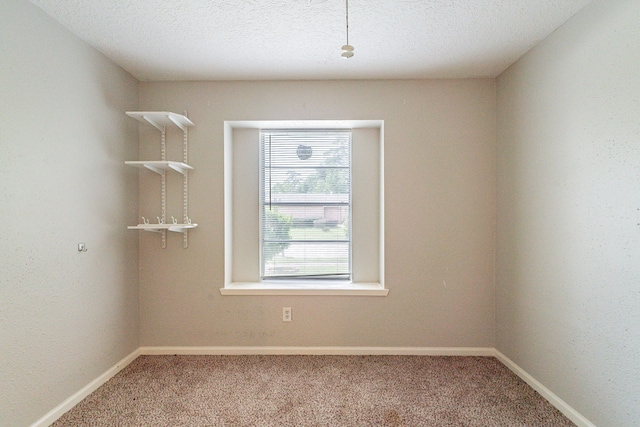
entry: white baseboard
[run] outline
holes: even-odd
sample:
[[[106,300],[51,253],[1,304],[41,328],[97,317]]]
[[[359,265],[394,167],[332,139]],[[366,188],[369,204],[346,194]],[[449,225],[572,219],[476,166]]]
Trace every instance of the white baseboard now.
[[[568,418],[579,427],[597,427],[554,393],[550,390],[510,359],[495,348],[494,353],[495,357],[541,395]]]
[[[47,427],[69,410],[127,366],[140,355],[405,355],[428,356],[494,356],[535,390],[579,427],[597,427],[506,356],[496,349],[487,347],[349,347],[327,346],[305,347],[269,346],[205,346],[201,347],[185,346],[144,346],[134,351],[87,385],[50,411],[30,427]]]
[[[123,369],[140,355],[140,347],[118,362],[112,367],[61,403],[35,422],[31,427],[45,427],[49,426],[64,414]]]
[[[177,346],[173,347],[163,346],[148,346],[139,348],[142,355],[148,355],[409,355],[432,356],[494,356],[494,349],[481,347],[351,347],[329,346],[305,347],[271,346],[240,346],[236,347],[214,346],[206,347]]]

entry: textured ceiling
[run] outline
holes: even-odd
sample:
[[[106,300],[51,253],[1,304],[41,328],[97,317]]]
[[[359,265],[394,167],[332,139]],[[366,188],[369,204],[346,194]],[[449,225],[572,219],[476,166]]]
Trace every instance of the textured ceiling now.
[[[30,0],[36,5],[140,80],[209,80],[435,78],[495,77],[592,0],[349,0],[349,43],[355,47],[355,57],[348,59],[341,58],[341,46],[346,43],[344,0],[169,0]]]

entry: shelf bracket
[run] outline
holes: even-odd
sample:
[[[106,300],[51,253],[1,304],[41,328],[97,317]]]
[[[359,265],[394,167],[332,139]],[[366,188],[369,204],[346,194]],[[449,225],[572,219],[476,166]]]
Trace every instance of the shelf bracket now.
[[[150,118],[149,116],[143,115],[143,119],[151,125],[153,126],[160,131],[164,133],[164,126],[161,125]]]
[[[163,233],[163,230],[149,229],[144,229],[144,231],[153,233],[157,233],[159,234]]]
[[[168,119],[184,132],[186,132],[187,127],[174,118],[171,114],[170,116],[169,114]]]
[[[163,170],[159,168],[146,164],[143,166],[148,169],[161,175],[163,174]]]
[[[168,164],[168,167],[181,174],[185,175],[186,173],[186,168],[180,166],[175,164],[170,164],[172,163]]]

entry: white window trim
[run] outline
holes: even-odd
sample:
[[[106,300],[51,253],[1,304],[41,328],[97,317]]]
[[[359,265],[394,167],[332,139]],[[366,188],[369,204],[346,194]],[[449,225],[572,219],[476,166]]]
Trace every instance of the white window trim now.
[[[220,293],[227,296],[252,295],[312,295],[335,296],[386,296],[389,291],[384,285],[384,130],[384,122],[380,120],[320,120],[306,121],[224,121],[224,169],[225,179],[224,183],[225,241],[225,268],[224,287],[220,289]],[[379,219],[379,281],[373,282],[353,282],[315,281],[311,283],[302,281],[278,281],[234,282],[232,277],[233,265],[233,182],[232,177],[233,129],[258,129],[267,127],[290,128],[349,128],[353,129],[364,128],[378,128],[380,133],[380,171],[379,196],[380,200]]]
[[[321,282],[315,281],[311,283],[286,281],[288,282],[271,281],[266,282],[232,283],[220,289],[221,295],[314,295],[337,296],[386,296],[390,290],[384,288],[380,283],[358,283],[344,282],[338,284],[334,282]]]

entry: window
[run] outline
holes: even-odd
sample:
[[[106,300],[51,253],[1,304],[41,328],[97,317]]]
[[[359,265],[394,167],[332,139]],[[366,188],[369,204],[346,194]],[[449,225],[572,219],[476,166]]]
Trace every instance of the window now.
[[[224,121],[224,283],[220,291],[222,295],[307,295],[384,296],[389,292],[384,285],[384,123],[380,120],[297,120],[293,121]],[[330,140],[314,147],[314,140],[333,133],[347,135],[351,146],[341,148],[350,158],[336,152],[340,146]],[[288,164],[273,158],[277,150],[283,150],[274,145],[276,132],[289,137]],[[264,135],[271,131],[271,151],[264,152]],[[318,176],[329,177],[329,183],[312,185]],[[312,141],[306,143],[290,135],[301,134]],[[289,227],[288,234],[278,228],[283,224]],[[335,161],[337,153],[342,155],[340,162]],[[341,189],[339,182],[350,184]],[[281,217],[273,221],[276,211]],[[271,163],[267,158],[271,152]]]
[[[264,130],[260,133],[261,161],[260,215],[261,219],[261,279],[266,280],[351,280],[351,130],[308,130]]]

